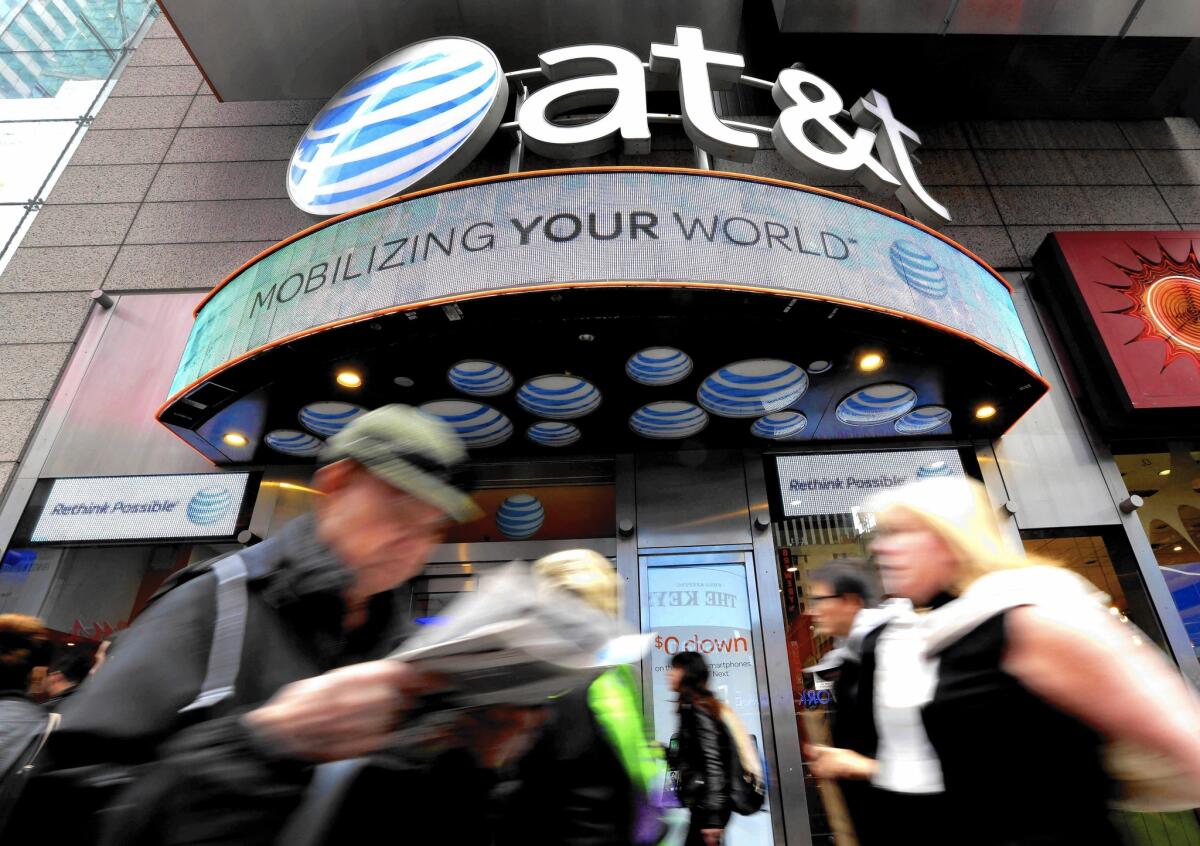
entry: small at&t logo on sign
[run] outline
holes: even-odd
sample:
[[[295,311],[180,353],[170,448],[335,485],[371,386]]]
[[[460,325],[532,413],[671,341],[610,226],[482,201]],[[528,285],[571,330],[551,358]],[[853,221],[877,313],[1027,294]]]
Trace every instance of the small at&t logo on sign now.
[[[192,523],[202,526],[212,524],[224,518],[234,502],[233,496],[227,487],[211,486],[200,489],[189,500],[186,510],[187,517]]]
[[[508,83],[496,57],[486,46],[467,38],[445,37],[414,43],[374,63],[344,86],[312,121],[290,159],[287,181],[289,196],[300,209],[317,214],[335,214],[356,209],[400,192],[423,181],[430,184],[453,174],[478,153],[492,136],[508,103]]]

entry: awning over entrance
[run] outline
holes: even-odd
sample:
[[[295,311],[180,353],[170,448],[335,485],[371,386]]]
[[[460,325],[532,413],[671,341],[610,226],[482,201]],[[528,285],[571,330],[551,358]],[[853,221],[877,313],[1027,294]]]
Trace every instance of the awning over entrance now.
[[[161,421],[216,463],[308,460],[323,438],[362,410],[396,401],[421,405],[455,425],[473,447],[498,454],[662,448],[664,444],[745,446],[773,441],[998,437],[1046,391],[1005,282],[976,257],[933,231],[884,210],[822,190],[739,175],[690,170],[598,168],[505,176],[431,189],[326,221],[268,250],[222,282],[201,304]]]

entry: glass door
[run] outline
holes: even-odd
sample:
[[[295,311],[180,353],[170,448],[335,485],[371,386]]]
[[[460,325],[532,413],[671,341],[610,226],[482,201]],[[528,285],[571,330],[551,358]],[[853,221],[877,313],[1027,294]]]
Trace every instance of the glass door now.
[[[652,554],[640,558],[642,597],[642,631],[653,633],[650,660],[643,662],[643,689],[649,691],[647,709],[655,740],[667,746],[678,727],[676,694],[670,690],[667,678],[671,657],[682,651],[698,652],[706,659],[711,673],[710,686],[716,696],[735,712],[758,748],[761,760],[774,764],[764,753],[773,746],[765,737],[762,704],[766,687],[757,600],[753,582],[753,557],[749,552]],[[730,846],[759,846],[773,842],[772,811],[769,800],[762,812],[749,816],[733,816],[724,842]]]
[[[828,743],[828,719],[837,709],[831,683],[807,671],[834,647],[832,639],[816,634],[812,623],[813,573],[824,565],[843,559],[866,559],[869,536],[875,522],[868,506],[874,494],[922,478],[966,475],[958,450],[950,449],[917,450],[775,456],[767,460],[773,464],[772,533],[787,650],[787,665],[796,729],[801,742]],[[827,813],[824,788],[804,767],[804,786],[813,846],[835,846],[835,824]],[[878,584],[873,566],[863,563],[864,573]]]

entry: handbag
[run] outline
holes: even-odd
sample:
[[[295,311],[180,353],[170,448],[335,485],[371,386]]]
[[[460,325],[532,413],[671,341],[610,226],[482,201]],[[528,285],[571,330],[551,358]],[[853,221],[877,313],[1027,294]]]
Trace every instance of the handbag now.
[[[756,745],[732,710],[722,702],[721,709],[722,722],[731,741],[730,804],[733,810],[740,815],[747,816],[759,812],[765,803],[766,795],[766,785],[761,762]]]

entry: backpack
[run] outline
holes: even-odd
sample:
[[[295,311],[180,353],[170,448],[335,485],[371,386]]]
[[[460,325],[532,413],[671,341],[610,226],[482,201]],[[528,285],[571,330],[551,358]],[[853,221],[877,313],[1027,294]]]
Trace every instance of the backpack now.
[[[731,746],[730,765],[730,803],[732,810],[740,815],[749,816],[762,810],[766,796],[766,785],[760,758],[754,741],[745,731],[740,721],[727,705],[721,705],[722,723],[729,737]]]

